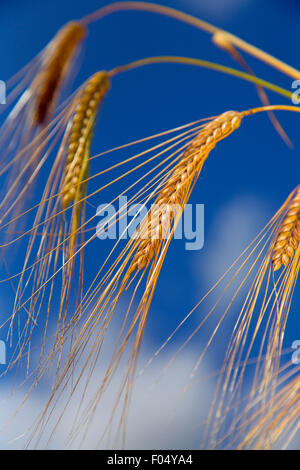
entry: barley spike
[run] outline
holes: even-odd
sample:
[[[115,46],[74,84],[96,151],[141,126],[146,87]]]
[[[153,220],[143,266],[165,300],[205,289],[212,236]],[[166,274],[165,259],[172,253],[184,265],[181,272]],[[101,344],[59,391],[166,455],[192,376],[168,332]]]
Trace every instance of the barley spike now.
[[[276,237],[272,258],[273,268],[274,271],[279,270],[283,266],[287,266],[293,257],[298,245],[300,241],[300,186],[296,190],[294,195],[289,204],[286,216],[282,222],[278,233]]]
[[[72,21],[66,24],[57,34],[45,52],[45,60],[41,70],[37,76],[33,84],[33,89],[36,94],[36,101],[33,119],[35,125],[40,125],[44,123],[47,118],[60,86],[63,79],[68,70],[71,60],[76,49],[82,41],[86,34],[85,27],[79,22]]]
[[[157,249],[160,239],[167,236],[169,232],[169,228],[175,216],[172,206],[179,206],[183,209],[186,202],[186,197],[193,181],[199,174],[204,163],[210,152],[216,145],[221,140],[230,134],[240,126],[243,114],[235,111],[227,111],[208,123],[191,143],[185,151],[181,159],[174,169],[171,175],[159,193],[155,201],[154,206],[149,212],[147,217],[147,221],[141,225],[138,233],[138,237],[140,242],[131,264],[129,274],[142,269],[151,261]]]
[[[67,207],[71,202],[75,200],[77,194],[80,194],[79,183],[86,154],[90,144],[92,131],[98,107],[104,97],[110,86],[109,75],[104,71],[100,71],[92,76],[79,94],[78,101],[71,124],[66,161],[65,173],[63,185],[63,197],[62,204],[63,208]]]

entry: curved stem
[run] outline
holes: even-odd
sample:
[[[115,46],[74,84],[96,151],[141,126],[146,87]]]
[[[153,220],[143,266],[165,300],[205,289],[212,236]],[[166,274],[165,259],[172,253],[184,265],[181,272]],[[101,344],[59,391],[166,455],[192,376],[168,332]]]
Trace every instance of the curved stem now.
[[[248,115],[252,115],[260,112],[273,111],[285,111],[296,112],[300,113],[300,108],[296,106],[280,105],[272,105],[268,106],[265,106],[261,107],[253,108],[242,113],[246,116]]]
[[[293,93],[267,81],[246,73],[239,70],[211,62],[194,58],[183,57],[179,56],[157,56],[155,57],[150,57],[131,62],[125,65],[114,68],[108,73],[111,77],[137,68],[149,65],[163,63],[172,63],[189,65],[201,67],[227,74],[228,74],[255,84],[270,90],[291,100]]]
[[[131,11],[131,10],[152,12],[170,17],[191,25],[213,35],[218,32],[226,34],[227,38],[234,46],[271,66],[294,79],[300,79],[300,71],[256,47],[250,44],[236,36],[209,23],[190,15],[169,7],[158,5],[154,3],[146,2],[124,1],[126,2],[116,2],[101,8],[94,13],[83,18],[82,23],[87,24],[96,21],[115,12],[122,11]]]

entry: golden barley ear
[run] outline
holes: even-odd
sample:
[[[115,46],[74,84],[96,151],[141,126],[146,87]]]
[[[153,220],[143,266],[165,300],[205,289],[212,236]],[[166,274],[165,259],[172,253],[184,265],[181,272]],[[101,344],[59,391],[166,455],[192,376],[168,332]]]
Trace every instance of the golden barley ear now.
[[[80,94],[74,116],[72,121],[68,146],[64,179],[62,192],[63,196],[62,204],[63,208],[67,207],[75,198],[79,190],[79,184],[84,162],[84,157],[86,153],[86,149],[89,144],[92,130],[97,110],[100,103],[109,89],[110,85],[109,75],[105,71],[100,71],[90,78],[82,92]]]
[[[58,33],[46,49],[44,62],[40,71],[33,82],[32,87],[36,95],[33,119],[33,125],[41,125],[45,123],[52,109],[60,87],[69,69],[73,56],[86,35],[86,28],[79,22],[74,21],[65,25]]]
[[[278,234],[277,234],[273,251],[272,262],[274,271],[279,270],[283,266],[287,266],[294,255],[300,240],[300,185],[296,190],[294,195],[290,202],[285,216],[279,228]]]
[[[185,151],[182,158],[175,168],[171,176],[162,188],[155,201],[154,205],[155,209],[150,211],[148,218],[140,229],[138,234],[139,246],[130,266],[130,274],[137,270],[142,270],[152,259],[159,245],[159,241],[162,237],[167,238],[170,233],[170,227],[175,215],[174,212],[169,210],[171,206],[178,206],[182,207],[194,179],[199,173],[208,155],[218,142],[226,137],[240,126],[242,117],[241,113],[234,111],[228,111],[218,117],[206,125],[196,138],[192,142]]]

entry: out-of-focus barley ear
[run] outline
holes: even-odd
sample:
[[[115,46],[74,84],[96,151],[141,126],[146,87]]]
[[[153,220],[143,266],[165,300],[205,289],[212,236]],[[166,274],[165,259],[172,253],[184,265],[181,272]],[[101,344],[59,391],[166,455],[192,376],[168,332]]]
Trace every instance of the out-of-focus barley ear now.
[[[75,59],[86,33],[86,28],[79,22],[73,22],[69,23],[62,28],[44,50],[19,74],[16,79],[9,82],[15,85],[12,89],[8,86],[7,104],[1,109],[5,117],[0,129],[0,147],[1,151],[0,166],[0,175],[4,181],[0,209],[0,221],[10,212],[15,215],[24,211],[25,205],[31,201],[34,187],[34,183],[41,168],[49,147],[53,143],[58,127],[64,127],[64,119],[68,109],[68,99],[61,107],[57,105],[62,87],[72,76]]]
[[[33,109],[33,125],[41,125],[46,122],[54,106],[62,84],[69,73],[72,60],[75,54],[86,35],[86,28],[79,22],[73,21],[65,25],[57,34],[45,50],[44,54],[43,63],[39,72],[33,82],[31,89],[35,101]]]

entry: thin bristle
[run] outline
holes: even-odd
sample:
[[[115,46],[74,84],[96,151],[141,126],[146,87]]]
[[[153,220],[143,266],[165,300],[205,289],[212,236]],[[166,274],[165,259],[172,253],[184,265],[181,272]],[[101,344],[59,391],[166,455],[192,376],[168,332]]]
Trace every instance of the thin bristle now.
[[[67,207],[75,198],[78,190],[78,185],[84,164],[84,158],[91,139],[91,134],[96,114],[98,107],[108,90],[110,85],[109,77],[106,72],[101,71],[90,78],[85,87],[80,94],[71,126],[69,138],[64,181],[63,186],[63,207]]]
[[[294,196],[289,204],[287,213],[282,223],[281,223],[278,235],[277,235],[272,257],[273,269],[274,271],[278,270],[283,266],[287,266],[293,257],[298,245],[300,241],[300,186],[296,191]]]
[[[85,27],[79,22],[70,22],[59,31],[50,45],[50,51],[46,49],[46,59],[44,64],[33,85],[33,89],[37,89],[37,96],[33,120],[35,125],[39,125],[44,124],[48,116],[56,95],[64,76],[68,69],[74,53],[82,41],[86,34]]]
[[[143,269],[152,259],[156,251],[160,238],[167,238],[171,224],[175,216],[173,208],[177,206],[183,208],[186,195],[194,179],[199,173],[210,151],[214,148],[217,143],[238,128],[241,124],[242,114],[235,111],[228,111],[207,124],[189,146],[184,153],[182,159],[176,166],[170,177],[163,187],[156,199],[154,205],[149,214],[147,219],[139,231],[138,237],[141,241],[138,249],[131,264],[130,272]]]

